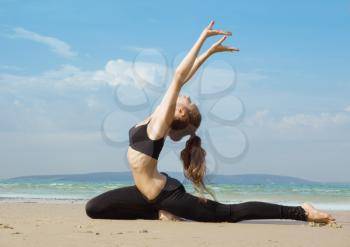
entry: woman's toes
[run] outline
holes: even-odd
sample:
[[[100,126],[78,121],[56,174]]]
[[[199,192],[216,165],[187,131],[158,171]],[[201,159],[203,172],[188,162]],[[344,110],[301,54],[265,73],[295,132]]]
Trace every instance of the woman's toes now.
[[[307,220],[312,222],[319,223],[329,223],[333,221],[335,221],[335,219],[332,215],[322,211],[318,210],[308,203],[303,203],[302,206],[306,212],[307,216]]]
[[[329,214],[328,219],[330,222],[335,222],[336,220],[333,216]]]
[[[178,221],[178,217],[168,212],[163,210],[159,210],[159,220],[168,221]]]

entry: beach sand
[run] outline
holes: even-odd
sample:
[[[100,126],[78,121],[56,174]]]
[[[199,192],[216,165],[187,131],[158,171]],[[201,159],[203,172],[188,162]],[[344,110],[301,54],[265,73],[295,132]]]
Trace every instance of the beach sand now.
[[[336,228],[328,226],[317,227],[309,225],[308,223],[289,220],[265,220],[243,221],[239,223],[216,223],[184,222],[171,222],[144,220],[92,220],[85,215],[84,204],[73,202],[62,203],[50,202],[46,203],[38,202],[0,202],[0,247],[34,247],[75,246],[79,247],[100,246],[222,246],[325,246],[350,247],[350,211],[332,211],[341,227]]]

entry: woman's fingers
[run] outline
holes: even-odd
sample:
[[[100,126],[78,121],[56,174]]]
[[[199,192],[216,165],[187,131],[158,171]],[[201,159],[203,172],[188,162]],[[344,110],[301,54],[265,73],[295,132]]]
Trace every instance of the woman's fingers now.
[[[215,44],[209,49],[210,53],[224,52],[228,51],[229,52],[236,52],[240,51],[240,49],[235,47],[224,46],[220,44],[216,45]]]
[[[232,34],[231,32],[220,30],[208,30],[208,34],[207,34],[208,36],[221,35],[231,36]]]
[[[212,47],[208,50],[212,53],[213,52],[231,51],[229,52],[239,51],[239,49],[234,47],[223,46],[222,44],[228,36],[232,36],[232,33],[228,31],[220,30],[214,30],[212,29],[214,25],[215,22],[213,21],[212,20],[204,31],[204,35],[207,37],[208,37],[216,35],[224,35],[222,38],[212,45]]]
[[[226,46],[219,45],[216,49],[217,52],[229,51],[231,52],[240,51],[240,50],[239,48]]]
[[[232,47],[222,46],[224,50],[225,49],[227,51],[232,51],[232,52],[236,51],[240,51],[240,49],[235,47]]]
[[[208,26],[207,28],[210,30],[211,30],[215,22],[213,21],[211,21]]]
[[[214,30],[212,29],[215,23],[214,21],[211,21],[205,30],[207,38],[208,37],[215,35],[224,35],[231,36],[232,34],[231,32],[222,30]]]
[[[227,37],[226,35],[224,36],[218,41],[214,44],[214,46],[218,46],[222,44]]]
[[[216,35],[224,35],[223,37],[211,46],[208,51],[211,53],[226,51],[227,51],[233,52],[241,50],[238,48],[226,46],[223,46],[222,44],[226,39],[227,37],[232,35],[232,33],[228,31],[220,30],[214,30],[212,29],[214,25],[215,22],[213,21],[212,20],[204,31],[204,35],[207,37],[213,36]]]
[[[208,51],[211,53],[213,53],[217,52],[225,46],[220,45],[224,42],[223,41],[228,37],[226,35],[224,36],[218,41],[211,46]]]
[[[228,31],[219,30],[215,30],[216,34],[217,34],[220,35],[218,34],[229,36],[233,35],[232,34],[232,33]]]
[[[211,53],[213,53],[217,52],[220,48],[220,47],[224,47],[221,45],[223,41],[227,38],[227,36],[223,36],[222,38],[211,46],[208,51]]]

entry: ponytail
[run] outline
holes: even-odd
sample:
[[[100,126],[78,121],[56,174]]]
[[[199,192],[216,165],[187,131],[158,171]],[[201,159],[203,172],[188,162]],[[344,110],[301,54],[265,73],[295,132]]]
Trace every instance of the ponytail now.
[[[206,152],[201,146],[201,138],[195,134],[192,134],[190,138],[187,140],[185,148],[181,152],[181,159],[183,162],[184,174],[186,178],[190,180],[193,184],[195,190],[201,194],[201,200],[206,201],[206,199],[203,195],[205,191],[212,196],[214,200],[216,199],[214,193],[207,188],[204,183],[204,178],[206,174],[206,167],[205,160]]]

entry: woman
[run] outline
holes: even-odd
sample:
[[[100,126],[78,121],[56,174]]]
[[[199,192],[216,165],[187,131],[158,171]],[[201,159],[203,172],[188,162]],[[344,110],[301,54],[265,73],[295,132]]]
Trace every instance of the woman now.
[[[196,105],[192,103],[190,97],[179,95],[181,88],[195,73],[208,57],[217,52],[232,52],[239,51],[239,49],[222,45],[223,41],[232,33],[219,30],[213,30],[213,20],[202,32],[199,38],[177,68],[173,78],[160,104],[151,115],[141,123],[133,127],[129,131],[130,144],[127,155],[129,164],[135,181],[135,185],[108,191],[90,200],[86,205],[86,214],[92,218],[107,219],[184,219],[207,222],[236,222],[251,219],[289,219],[329,223],[335,220],[331,215],[317,210],[305,202],[302,206],[286,206],[264,202],[252,201],[235,204],[223,204],[213,200],[196,197],[186,192],[184,186],[177,180],[164,173],[159,173],[157,167],[157,161],[165,140],[168,136],[174,141],[178,141],[185,136],[190,135],[181,154],[185,176],[192,182],[195,188],[201,192],[210,192],[206,187],[203,181],[206,169],[205,164],[205,151],[201,146],[201,138],[195,134],[201,122],[201,115]],[[197,58],[200,49],[207,38],[216,35],[225,35],[202,55]]]

